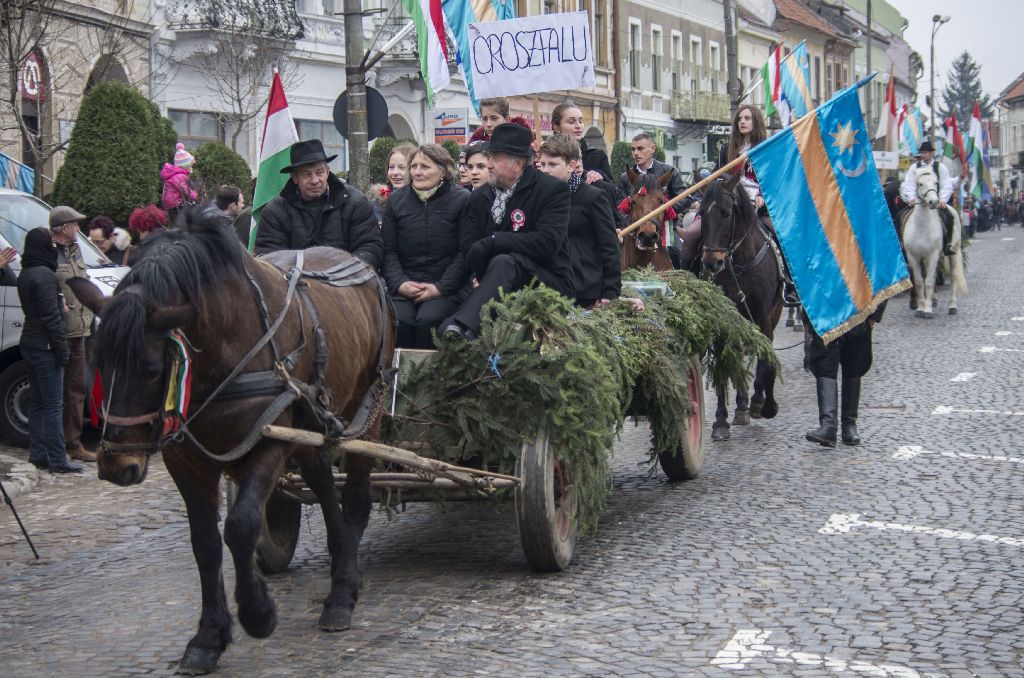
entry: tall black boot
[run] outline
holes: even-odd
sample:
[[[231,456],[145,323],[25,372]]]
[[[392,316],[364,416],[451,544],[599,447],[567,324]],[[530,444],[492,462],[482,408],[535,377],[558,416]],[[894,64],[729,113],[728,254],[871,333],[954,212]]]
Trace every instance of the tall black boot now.
[[[857,429],[857,422],[861,385],[861,378],[854,379],[844,379],[842,383],[841,406],[841,432],[843,445],[858,445],[862,442]]]
[[[836,379],[824,378],[817,378],[816,383],[819,417],[819,427],[815,430],[806,432],[806,439],[826,447],[836,447],[837,435],[838,384]]]

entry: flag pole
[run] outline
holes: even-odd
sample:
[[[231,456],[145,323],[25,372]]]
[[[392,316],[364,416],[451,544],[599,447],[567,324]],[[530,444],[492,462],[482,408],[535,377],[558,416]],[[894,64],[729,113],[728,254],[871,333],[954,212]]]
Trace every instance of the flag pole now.
[[[632,232],[651,219],[655,219],[665,212],[668,208],[673,206],[685,198],[708,185],[719,177],[727,173],[747,160],[747,154],[742,154],[735,159],[714,172],[704,179],[698,182],[625,228],[617,233],[620,238]]]
[[[744,91],[740,97],[739,102],[741,102],[759,86],[763,84],[763,79],[760,75],[760,70],[756,81]],[[800,41],[791,51],[780,60],[780,66],[790,58],[795,50],[799,48],[802,44],[806,43],[806,39]],[[769,59],[771,58],[771,54],[769,54]],[[779,48],[783,47],[781,44]]]

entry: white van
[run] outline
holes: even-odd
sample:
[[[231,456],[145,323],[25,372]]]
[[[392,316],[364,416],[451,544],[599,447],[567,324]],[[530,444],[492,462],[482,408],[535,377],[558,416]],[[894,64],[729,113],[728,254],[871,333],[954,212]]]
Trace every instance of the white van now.
[[[0,325],[0,437],[10,444],[26,446],[28,442],[28,425],[29,395],[28,372],[19,350],[19,341],[24,318],[16,288],[17,275],[21,268],[20,255],[7,267],[0,271],[0,289],[2,293],[2,321]],[[36,227],[48,227],[50,206],[32,195],[10,189],[0,188],[0,249],[10,246],[22,252],[27,232]],[[89,240],[85,232],[77,238],[90,278],[108,297],[130,269],[110,262]],[[87,374],[90,383],[92,375]]]

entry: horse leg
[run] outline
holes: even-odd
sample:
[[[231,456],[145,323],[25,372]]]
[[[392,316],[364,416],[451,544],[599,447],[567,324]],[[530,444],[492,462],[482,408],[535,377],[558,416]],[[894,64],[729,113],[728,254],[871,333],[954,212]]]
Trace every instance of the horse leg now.
[[[736,407],[734,413],[733,425],[749,425],[751,416],[750,409],[750,403],[747,391],[746,389],[740,389],[735,383],[736,393]]]
[[[277,624],[276,607],[269,593],[265,582],[254,567],[254,554],[259,539],[265,505],[276,485],[285,464],[284,444],[266,443],[252,451],[237,474],[239,481],[237,498],[224,523],[224,540],[231,552],[236,572],[235,598],[238,608],[238,620],[248,634],[257,638],[265,638],[272,634]]]
[[[934,317],[935,282],[938,265],[939,253],[930,253],[925,263],[924,296],[924,306],[919,308],[923,313],[923,317],[930,319]]]
[[[755,384],[759,384],[764,389],[764,400],[760,413],[763,418],[768,419],[774,418],[778,412],[778,404],[774,397],[774,383],[776,376],[776,369],[771,363],[762,360],[758,360],[756,371],[756,379]]]
[[[716,411],[716,419],[712,429],[712,441],[725,441],[730,439],[730,429],[728,421],[728,412],[726,404],[727,400],[727,396],[726,387],[716,387],[717,404]]]
[[[205,469],[207,473],[197,473],[195,468],[185,463],[179,454],[169,452],[164,455],[165,464],[184,501],[188,517],[193,554],[199,571],[202,595],[201,614],[198,631],[189,641],[178,667],[178,672],[193,675],[209,673],[216,668],[219,657],[231,642],[231,617],[227,606],[222,571],[222,547],[218,525],[219,485],[220,473],[214,469]]]
[[[765,396],[764,386],[760,379],[760,375],[756,373],[753,385],[753,391],[749,403],[749,415],[751,419],[761,419]]]
[[[342,631],[350,628],[352,614],[359,587],[346,582],[346,530],[345,517],[340,504],[333,476],[333,468],[330,457],[324,454],[314,453],[307,458],[300,460],[301,473],[308,486],[316,495],[323,513],[327,534],[328,548],[331,558],[331,591],[325,599],[319,622],[320,629],[327,631]],[[358,539],[353,550],[357,553]]]

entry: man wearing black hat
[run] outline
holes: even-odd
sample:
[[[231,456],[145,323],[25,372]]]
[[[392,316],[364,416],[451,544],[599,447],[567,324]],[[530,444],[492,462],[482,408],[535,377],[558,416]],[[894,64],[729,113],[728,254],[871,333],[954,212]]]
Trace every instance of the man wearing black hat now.
[[[567,239],[571,200],[567,183],[539,172],[533,167],[532,131],[515,124],[506,123],[496,127],[489,142],[490,185],[474,190],[464,218],[469,220],[468,231],[478,235],[474,242],[462,243],[466,261],[479,283],[456,313],[442,324],[445,335],[459,335],[471,340],[480,332],[482,307],[503,289],[508,292],[520,289],[534,279],[570,298],[574,294],[571,263]]]
[[[265,205],[259,217],[258,230],[254,248],[257,255],[280,250],[304,249],[316,246],[331,246],[348,251],[376,269],[380,268],[383,257],[383,239],[369,202],[362,193],[333,174],[327,164],[338,156],[327,156],[319,138],[295,143],[290,150],[290,165],[280,171],[292,175],[280,194]]]
[[[943,223],[943,237],[944,253],[952,254],[951,243],[953,224],[953,216],[947,207],[953,191],[954,184],[951,180],[949,172],[945,164],[935,159],[934,154],[934,148],[930,141],[926,140],[919,146],[919,161],[909,168],[900,189],[900,196],[903,202],[910,208],[916,203],[917,195],[917,173],[922,168],[930,166],[938,178],[938,185],[939,199],[938,210]]]

